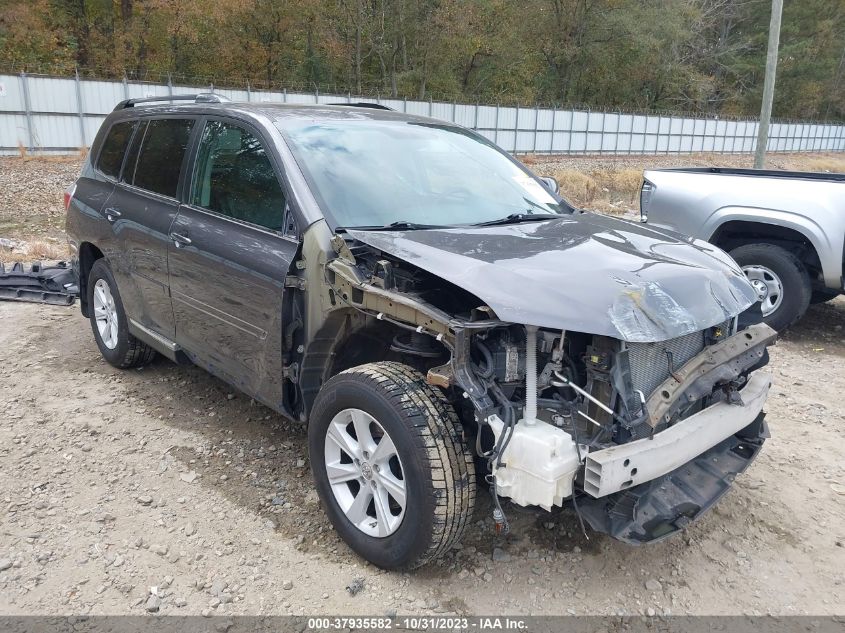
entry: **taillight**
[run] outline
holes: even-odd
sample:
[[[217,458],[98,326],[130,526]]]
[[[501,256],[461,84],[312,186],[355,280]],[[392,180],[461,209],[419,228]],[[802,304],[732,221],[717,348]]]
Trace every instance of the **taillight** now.
[[[64,206],[66,211],[68,211],[71,201],[75,192],[76,184],[74,183],[64,191]]]
[[[647,222],[648,218],[648,208],[653,192],[655,188],[654,184],[649,181],[644,179],[640,191],[640,213],[642,222]]]

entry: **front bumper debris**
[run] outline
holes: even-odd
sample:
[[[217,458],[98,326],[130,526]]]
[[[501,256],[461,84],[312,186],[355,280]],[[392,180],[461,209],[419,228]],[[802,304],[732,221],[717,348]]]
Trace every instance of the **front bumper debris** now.
[[[581,497],[577,502],[580,513],[593,529],[629,544],[636,545],[660,541],[683,529],[699,518],[727,492],[737,475],[745,471],[757,456],[765,440],[769,435],[762,411],[753,422],[736,434],[732,435],[677,469],[657,479],[602,498]]]
[[[52,266],[44,266],[38,262],[33,262],[27,271],[20,262],[15,262],[8,271],[0,262],[0,300],[4,300],[34,302],[68,306],[73,304],[78,292],[78,288],[73,271],[64,261]]]
[[[741,399],[740,403],[719,402],[650,437],[593,452],[587,455],[585,463],[584,489],[589,495],[598,498],[627,489],[674,471],[704,451],[716,445],[751,424],[762,411],[771,383],[771,375],[762,371],[754,372],[744,388],[739,391]]]

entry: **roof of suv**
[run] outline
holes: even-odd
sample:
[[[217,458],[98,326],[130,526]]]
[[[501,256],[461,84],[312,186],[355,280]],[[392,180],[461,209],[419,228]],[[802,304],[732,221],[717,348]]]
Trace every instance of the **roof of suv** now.
[[[265,117],[282,126],[289,122],[308,120],[313,121],[364,120],[389,121],[408,121],[431,122],[436,119],[382,108],[376,106],[368,107],[362,105],[292,104],[261,102],[223,102],[219,103],[155,104],[142,104],[122,110],[118,112],[139,114],[210,113],[239,113]],[[448,124],[446,121],[436,120],[439,124]]]

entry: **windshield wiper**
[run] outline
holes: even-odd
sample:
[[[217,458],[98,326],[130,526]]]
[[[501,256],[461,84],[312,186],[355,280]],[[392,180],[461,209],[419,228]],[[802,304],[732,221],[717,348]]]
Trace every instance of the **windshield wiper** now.
[[[417,230],[426,229],[449,228],[443,225],[424,224],[407,221],[396,221],[386,225],[353,226],[339,227],[335,231],[356,230],[379,231],[400,230]]]
[[[523,222],[536,221],[544,221],[550,219],[562,217],[557,214],[536,214],[528,212],[530,213],[514,213],[502,218],[494,220],[477,223],[471,226],[490,226],[516,224]]]

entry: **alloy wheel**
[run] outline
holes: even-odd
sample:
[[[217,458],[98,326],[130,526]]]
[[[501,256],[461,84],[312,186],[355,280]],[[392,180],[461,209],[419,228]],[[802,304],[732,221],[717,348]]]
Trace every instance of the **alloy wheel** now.
[[[383,538],[391,535],[400,527],[404,516],[407,500],[407,491],[402,464],[394,444],[384,427],[371,415],[361,409],[349,408],[338,412],[330,422],[325,438],[325,467],[333,495],[341,510],[352,524],[369,536]]]
[[[113,295],[110,290],[108,283],[103,279],[98,279],[95,284],[93,295],[93,304],[95,319],[100,338],[105,346],[109,349],[113,349],[117,346],[118,340],[118,316]]]

